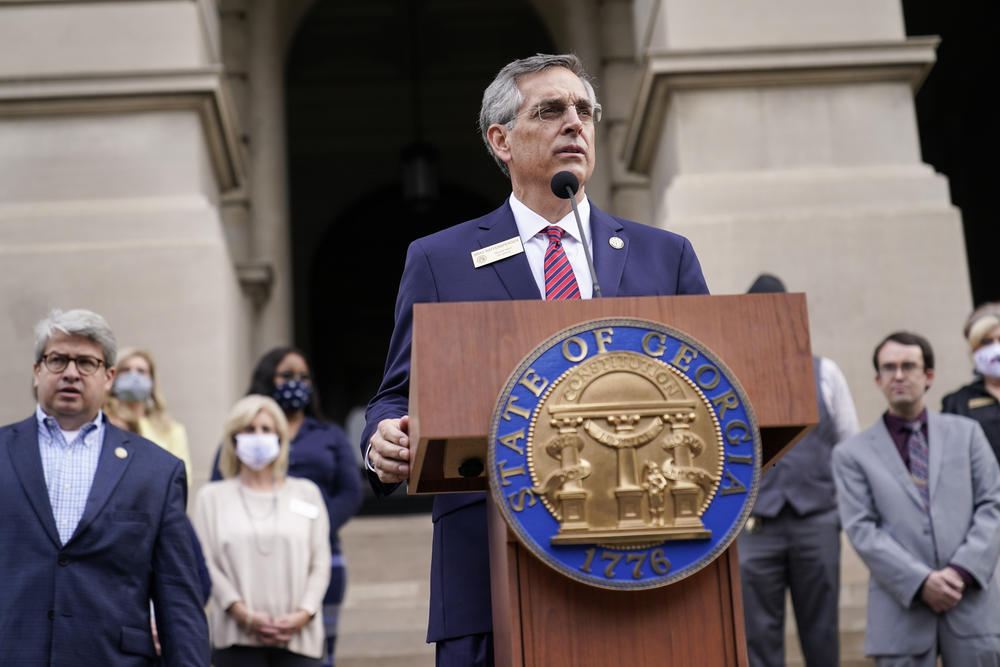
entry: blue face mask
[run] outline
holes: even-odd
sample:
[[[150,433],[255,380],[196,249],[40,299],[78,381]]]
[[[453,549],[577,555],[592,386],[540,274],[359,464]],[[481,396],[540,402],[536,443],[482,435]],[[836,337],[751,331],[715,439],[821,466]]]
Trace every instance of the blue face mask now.
[[[113,394],[122,401],[129,402],[140,402],[145,401],[151,396],[153,385],[152,378],[147,375],[135,372],[126,372],[116,376],[113,386]]]
[[[275,386],[272,396],[282,409],[286,412],[296,412],[301,411],[309,404],[312,394],[312,389],[311,384],[300,380],[288,380]]]

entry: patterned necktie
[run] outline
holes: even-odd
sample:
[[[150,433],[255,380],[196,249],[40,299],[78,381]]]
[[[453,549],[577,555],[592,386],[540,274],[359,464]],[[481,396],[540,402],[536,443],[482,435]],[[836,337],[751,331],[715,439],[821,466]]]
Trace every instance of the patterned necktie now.
[[[572,268],[561,242],[564,231],[560,226],[547,226],[545,231],[549,239],[549,243],[544,256],[545,294],[547,300],[580,299],[580,290]]]
[[[928,451],[928,444],[922,430],[921,422],[918,420],[908,423],[905,428],[910,432],[907,443],[910,471],[911,476],[920,494],[925,509],[929,508],[928,462],[929,458]]]

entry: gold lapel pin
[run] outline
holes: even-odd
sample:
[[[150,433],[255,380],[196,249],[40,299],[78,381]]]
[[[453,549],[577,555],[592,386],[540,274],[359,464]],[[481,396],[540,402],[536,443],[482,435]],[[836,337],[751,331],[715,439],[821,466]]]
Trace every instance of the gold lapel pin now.
[[[121,459],[124,459],[129,455],[126,449],[122,447],[117,447],[114,452],[117,457]]]
[[[609,244],[612,248],[617,249],[622,249],[624,246],[624,242],[620,237],[614,236],[609,239]]]

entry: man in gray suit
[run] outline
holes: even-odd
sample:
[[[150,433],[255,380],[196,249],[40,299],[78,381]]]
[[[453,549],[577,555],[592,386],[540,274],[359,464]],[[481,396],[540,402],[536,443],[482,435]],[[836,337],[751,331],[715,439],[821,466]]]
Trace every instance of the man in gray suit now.
[[[882,667],[933,667],[940,654],[945,667],[1000,666],[1000,586],[993,575],[1000,552],[1000,468],[979,424],[967,418],[930,412],[925,408],[925,394],[934,376],[933,351],[924,337],[900,331],[887,337],[875,348],[876,383],[888,399],[888,410],[873,426],[833,449],[833,467],[842,524],[851,542],[870,571],[865,651]]]

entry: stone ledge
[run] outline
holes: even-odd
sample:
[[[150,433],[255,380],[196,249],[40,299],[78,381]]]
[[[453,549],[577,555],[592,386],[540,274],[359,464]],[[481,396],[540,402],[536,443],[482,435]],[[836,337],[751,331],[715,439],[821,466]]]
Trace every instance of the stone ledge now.
[[[903,81],[917,90],[935,60],[935,50],[940,40],[936,37],[917,37],[898,42],[867,43],[789,47],[693,51],[652,51],[647,53],[639,81],[624,147],[624,158],[628,169],[648,175],[671,96],[679,91],[717,88],[846,84]]]
[[[172,71],[144,71],[107,74],[101,73],[58,76],[0,78],[0,122],[6,117],[32,117],[54,115],[137,113],[156,111],[193,111],[199,116],[220,189],[225,192],[245,187],[245,158],[239,142],[236,117],[228,92],[223,69],[219,64],[206,67]]]

